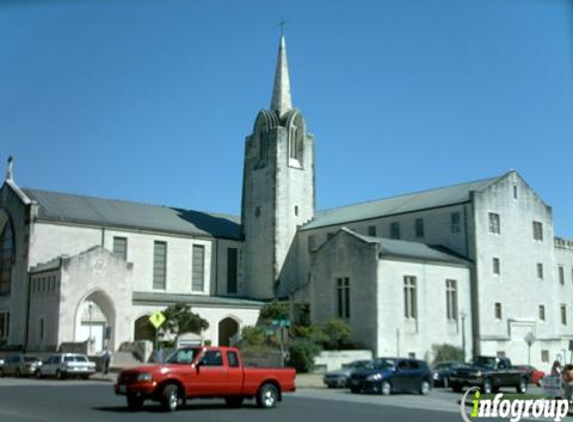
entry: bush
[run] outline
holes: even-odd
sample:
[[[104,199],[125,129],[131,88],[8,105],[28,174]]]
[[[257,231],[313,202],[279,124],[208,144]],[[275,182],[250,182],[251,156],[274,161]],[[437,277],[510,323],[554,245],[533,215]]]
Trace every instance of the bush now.
[[[447,344],[433,344],[432,348],[434,356],[433,363],[448,361],[465,361],[465,357],[463,355],[463,350],[460,348],[453,345]]]
[[[287,362],[288,366],[294,367],[298,373],[306,373],[312,371],[314,368],[314,358],[322,351],[321,347],[314,342],[308,339],[303,339],[299,338],[292,342],[289,348],[289,357]]]
[[[350,338],[352,330],[350,326],[345,322],[341,320],[334,319],[328,321],[322,326],[322,330],[326,339],[324,343],[325,348],[329,350],[339,350],[343,347],[345,342]]]
[[[260,310],[259,319],[260,322],[269,322],[273,320],[288,320],[290,316],[290,307],[289,302],[280,302],[276,300],[266,305]]]
[[[241,335],[241,339],[240,343],[242,347],[249,346],[260,346],[264,345],[265,341],[265,333],[261,327],[247,326],[242,329]]]

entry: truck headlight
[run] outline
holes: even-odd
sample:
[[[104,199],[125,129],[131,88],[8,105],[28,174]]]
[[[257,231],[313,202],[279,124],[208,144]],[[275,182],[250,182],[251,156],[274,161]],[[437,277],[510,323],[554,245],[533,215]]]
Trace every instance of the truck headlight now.
[[[369,375],[366,380],[369,381],[378,381],[382,379],[382,375],[377,373],[378,374]]]
[[[147,382],[152,381],[152,374],[150,373],[140,373],[137,378],[137,381],[140,382]]]
[[[481,378],[483,374],[481,373],[483,372],[479,371],[475,374],[477,376],[475,377]]]

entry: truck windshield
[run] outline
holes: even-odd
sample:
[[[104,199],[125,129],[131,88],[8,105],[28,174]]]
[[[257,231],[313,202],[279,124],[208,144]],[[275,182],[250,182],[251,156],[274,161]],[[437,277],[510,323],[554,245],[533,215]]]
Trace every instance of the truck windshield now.
[[[496,359],[492,357],[479,357],[474,360],[474,365],[489,368],[495,368],[496,364]]]
[[[172,364],[191,364],[196,356],[200,349],[194,348],[183,348],[175,351],[166,359],[165,363]]]

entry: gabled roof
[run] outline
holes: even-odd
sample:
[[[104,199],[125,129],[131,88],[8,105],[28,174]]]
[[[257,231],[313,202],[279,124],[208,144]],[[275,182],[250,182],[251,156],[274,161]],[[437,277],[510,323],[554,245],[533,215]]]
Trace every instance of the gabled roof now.
[[[505,175],[491,178],[445,187],[372,201],[334,208],[318,212],[310,222],[303,226],[301,230],[313,229],[333,225],[337,225],[357,221],[411,212],[467,202],[470,198],[470,191],[480,191],[506,176]]]
[[[228,215],[211,213],[138,203],[120,200],[99,198],[80,195],[45,191],[25,188],[23,190],[30,199],[38,203],[38,218],[45,220],[119,228],[140,229],[190,235],[235,239],[240,239],[241,235],[240,222],[240,217]]]
[[[343,226],[341,230],[367,243],[376,244],[380,245],[380,252],[383,257],[405,258],[420,261],[440,262],[459,265],[468,266],[470,262],[451,251],[443,247],[430,246],[426,244],[422,243],[399,240],[385,238],[366,236],[357,233]]]

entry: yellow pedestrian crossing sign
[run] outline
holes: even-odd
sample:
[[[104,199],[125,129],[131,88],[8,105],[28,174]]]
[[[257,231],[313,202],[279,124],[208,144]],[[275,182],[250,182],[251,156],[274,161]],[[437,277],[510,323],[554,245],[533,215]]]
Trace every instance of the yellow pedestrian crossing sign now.
[[[153,313],[149,318],[150,323],[157,329],[164,323],[166,319],[164,315],[161,311],[156,311],[158,312]]]

